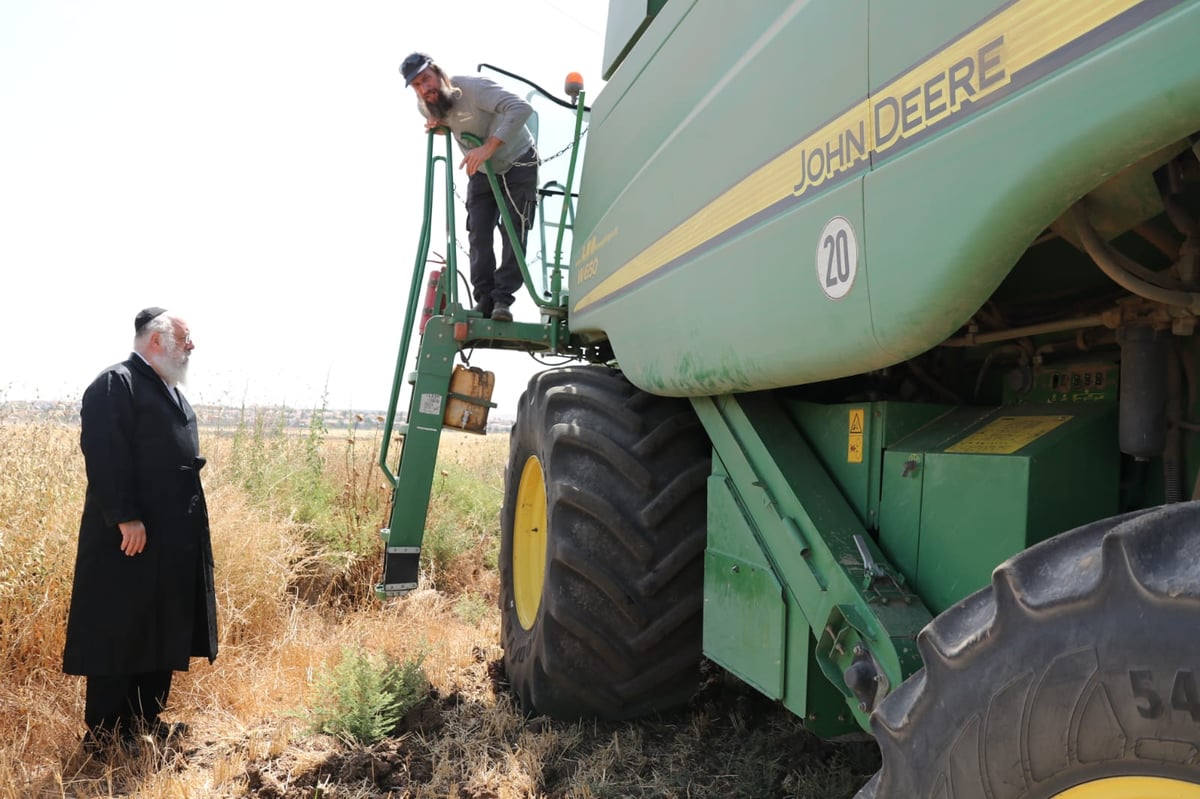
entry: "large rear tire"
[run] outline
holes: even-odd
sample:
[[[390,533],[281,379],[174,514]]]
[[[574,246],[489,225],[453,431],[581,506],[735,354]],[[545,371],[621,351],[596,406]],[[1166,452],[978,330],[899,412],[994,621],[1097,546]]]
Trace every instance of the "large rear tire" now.
[[[871,723],[883,756],[883,768],[859,794],[861,799],[1200,799],[1200,504],[1187,502],[1090,524],[1022,552],[995,570],[991,586],[969,597],[936,618],[918,637],[924,666],[881,704]]]
[[[501,524],[500,574],[504,661],[509,681],[524,710],[557,718],[634,718],[685,703],[696,690],[700,657],[703,561],[706,533],[706,481],[711,469],[711,448],[688,402],[654,396],[636,389],[616,371],[601,367],[566,367],[536,374],[521,398],[511,440]]]

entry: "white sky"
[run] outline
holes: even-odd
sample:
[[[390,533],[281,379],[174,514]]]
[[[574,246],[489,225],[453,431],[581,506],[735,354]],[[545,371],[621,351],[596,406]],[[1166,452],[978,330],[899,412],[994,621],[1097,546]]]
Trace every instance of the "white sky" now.
[[[411,90],[405,90],[397,65],[413,49],[428,52],[451,73],[472,73],[480,62],[492,63],[556,92],[572,69],[584,74],[589,103],[599,89],[606,0],[457,0],[453,4],[404,0],[207,0],[5,0],[0,5],[0,399],[76,399],[99,370],[128,356],[136,311],[155,304],[186,316],[196,344],[187,392],[193,403],[319,405],[327,386],[329,408],[386,408],[419,234],[426,140]],[[471,362],[496,372],[500,411],[512,409],[532,370],[527,355],[513,353],[479,354]],[[513,309],[518,320],[535,321],[533,303],[522,297]],[[567,141],[541,142],[544,156]]]

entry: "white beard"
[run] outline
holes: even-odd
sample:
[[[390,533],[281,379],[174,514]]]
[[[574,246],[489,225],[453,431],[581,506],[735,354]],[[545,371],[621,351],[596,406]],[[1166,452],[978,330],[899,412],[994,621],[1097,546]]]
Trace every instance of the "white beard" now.
[[[164,352],[162,355],[156,355],[149,359],[164,381],[173,387],[186,384],[189,359],[189,354],[181,349],[171,335],[162,336]]]

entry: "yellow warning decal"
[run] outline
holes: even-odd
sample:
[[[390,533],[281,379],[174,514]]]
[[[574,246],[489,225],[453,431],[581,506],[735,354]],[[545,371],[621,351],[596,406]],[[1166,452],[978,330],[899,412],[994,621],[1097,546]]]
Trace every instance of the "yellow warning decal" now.
[[[856,408],[849,411],[847,463],[863,463],[864,408]]]
[[[998,418],[945,450],[946,452],[988,454],[1012,454],[1065,423],[1073,417],[1066,415],[1055,415],[1053,416],[1010,416]]]

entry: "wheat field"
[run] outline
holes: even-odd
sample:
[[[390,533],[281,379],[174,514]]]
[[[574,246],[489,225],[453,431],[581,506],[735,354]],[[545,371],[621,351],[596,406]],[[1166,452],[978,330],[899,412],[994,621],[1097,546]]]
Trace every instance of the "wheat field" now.
[[[678,714],[631,724],[553,721],[522,716],[505,690],[499,643],[497,541],[507,435],[443,434],[422,562],[421,588],[402,598],[380,603],[371,592],[381,557],[377,530],[387,523],[391,491],[377,466],[379,433],[332,434],[319,427],[289,432],[267,417],[245,420],[234,429],[203,430],[204,476],[213,536],[220,626],[220,655],[214,665],[195,659],[190,671],[176,675],[165,719],[191,725],[186,739],[129,756],[96,757],[81,749],[84,679],[61,674],[61,655],[85,479],[76,426],[65,416],[32,423],[0,420],[0,799],[39,797],[270,797],[274,799],[398,797],[773,797],[850,797],[878,765],[873,746],[835,747],[810,737],[790,715],[711,668],[696,701]],[[400,660],[420,658],[430,689],[430,697],[384,741],[368,746],[312,732],[304,717],[317,681],[349,648]]]

